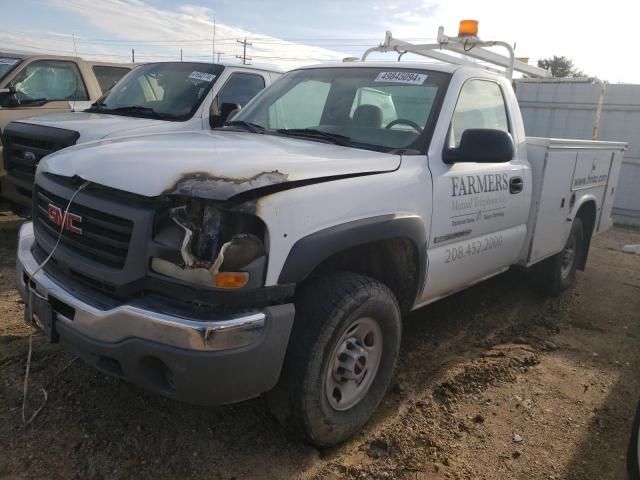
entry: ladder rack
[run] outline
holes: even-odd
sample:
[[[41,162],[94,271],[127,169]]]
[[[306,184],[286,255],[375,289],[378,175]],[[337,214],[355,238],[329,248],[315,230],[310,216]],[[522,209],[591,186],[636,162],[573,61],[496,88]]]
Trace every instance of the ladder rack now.
[[[414,44],[394,38],[391,32],[387,30],[384,42],[378,46],[366,50],[361,59],[364,62],[369,54],[375,52],[395,52],[399,54],[399,58],[406,53],[412,53],[448,63],[482,68],[504,74],[507,78],[512,79],[514,71],[524,74],[530,77],[543,78],[550,77],[550,71],[529,65],[516,59],[513,48],[510,44],[500,41],[482,41],[476,36],[467,36],[449,37],[444,34],[444,27],[439,27],[437,43],[431,44]],[[505,56],[483,48],[498,46],[507,49],[509,55]],[[503,68],[505,71],[474,62],[467,57],[485,62]],[[444,51],[452,52],[461,56],[452,55]]]

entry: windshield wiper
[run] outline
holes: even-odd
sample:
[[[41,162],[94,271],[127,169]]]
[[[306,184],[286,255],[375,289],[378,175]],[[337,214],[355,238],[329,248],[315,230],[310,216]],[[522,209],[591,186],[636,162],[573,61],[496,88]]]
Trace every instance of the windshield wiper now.
[[[384,150],[386,154],[387,153],[397,155],[416,155],[421,153],[420,151],[416,149],[406,148],[392,148],[394,149]]]
[[[36,103],[41,105],[47,102],[47,98],[30,98],[28,99],[21,99],[18,101],[16,106],[32,104]]]
[[[106,104],[102,102],[97,101],[93,103],[92,103],[89,108],[88,107],[85,111],[89,112],[96,111],[104,111],[104,106],[105,108]]]
[[[158,118],[165,118],[166,116],[155,111],[153,108],[135,105],[128,106],[113,108],[101,108],[100,110],[107,113],[135,113],[147,116],[150,116]]]
[[[230,120],[232,121],[226,122],[225,126],[236,126],[243,127],[252,133],[264,133],[265,127],[251,122],[247,122],[243,120]]]
[[[351,140],[348,136],[326,132],[318,129],[304,128],[297,128],[295,129],[278,129],[277,132],[281,134],[295,136],[311,138],[319,138],[331,141],[332,143],[343,146],[351,146]]]

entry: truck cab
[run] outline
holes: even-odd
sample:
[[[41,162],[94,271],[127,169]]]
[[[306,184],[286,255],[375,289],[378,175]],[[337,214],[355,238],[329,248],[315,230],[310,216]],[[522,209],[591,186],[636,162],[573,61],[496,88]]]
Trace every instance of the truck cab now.
[[[390,383],[399,352],[404,314],[516,266],[529,269],[540,287],[555,296],[574,285],[576,270],[585,268],[591,236],[607,227],[625,143],[527,138],[509,77],[514,69],[545,76],[547,72],[516,63],[512,55],[496,58],[476,36],[448,38],[440,31],[438,44],[417,46],[388,37],[371,51],[416,52],[448,63],[364,61],[306,67],[288,72],[218,130],[123,137],[78,145],[50,155],[39,164],[35,181],[33,220],[20,230],[17,269],[18,287],[25,300],[27,320],[39,322],[52,341],[58,341],[97,368],[177,400],[206,404],[230,403],[265,394],[274,415],[285,426],[316,446],[335,445],[357,432],[372,415]],[[505,70],[498,74],[458,56],[445,57],[444,50],[480,55]]]
[[[43,114],[67,112],[86,108],[132,69],[132,65],[122,63],[93,62],[74,57],[0,52],[0,142],[3,131],[11,121]],[[2,153],[2,144],[0,143],[0,153]]]
[[[251,67],[194,62],[160,62],[139,66],[105,91],[93,104],[85,104],[84,111],[43,115],[13,122],[4,129],[4,142],[10,146],[5,153],[4,161],[7,174],[2,181],[2,195],[16,204],[16,209],[28,212],[31,205],[32,184],[36,167],[41,158],[52,152],[73,145],[108,138],[146,133],[199,130],[221,127],[230,112],[239,109],[280,75],[277,71]]]

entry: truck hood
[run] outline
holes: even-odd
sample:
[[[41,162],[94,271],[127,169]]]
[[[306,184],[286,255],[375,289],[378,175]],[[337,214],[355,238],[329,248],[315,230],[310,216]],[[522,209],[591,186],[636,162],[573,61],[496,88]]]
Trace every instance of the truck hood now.
[[[75,176],[105,186],[149,197],[165,194],[179,194],[223,200],[246,191],[278,184],[391,171],[400,167],[401,155],[382,153],[287,137],[228,131],[206,131],[148,135],[99,141],[67,148],[46,157],[38,166],[38,174],[46,172],[69,177]]]
[[[94,141],[114,135],[133,134],[138,130],[168,123],[169,122],[160,120],[119,115],[113,115],[101,113],[83,112],[77,112],[73,113],[67,113],[51,114],[27,118],[19,122],[30,124],[76,131],[80,134],[78,143],[83,142]]]

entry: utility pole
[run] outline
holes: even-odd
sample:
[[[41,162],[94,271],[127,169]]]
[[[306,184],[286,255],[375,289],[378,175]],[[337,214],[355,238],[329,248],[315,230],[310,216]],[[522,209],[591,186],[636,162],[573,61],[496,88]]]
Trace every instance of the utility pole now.
[[[217,63],[220,63],[220,58],[221,54],[223,54],[226,52],[219,52],[221,51],[217,52]]]
[[[180,62],[184,61],[183,60],[183,49],[180,49]]]
[[[216,21],[214,17],[213,24],[213,28],[212,47],[212,64],[216,63],[215,62],[215,45],[216,25]]]
[[[252,46],[252,43],[247,42],[246,37],[245,37],[244,41],[237,40],[237,43],[239,43],[243,45],[243,54],[242,56],[236,55],[236,58],[242,59],[242,63],[247,66],[247,60],[251,60],[251,58],[246,56],[246,47],[248,46]]]
[[[132,63],[135,63],[135,50],[133,49],[131,50],[132,56]]]

